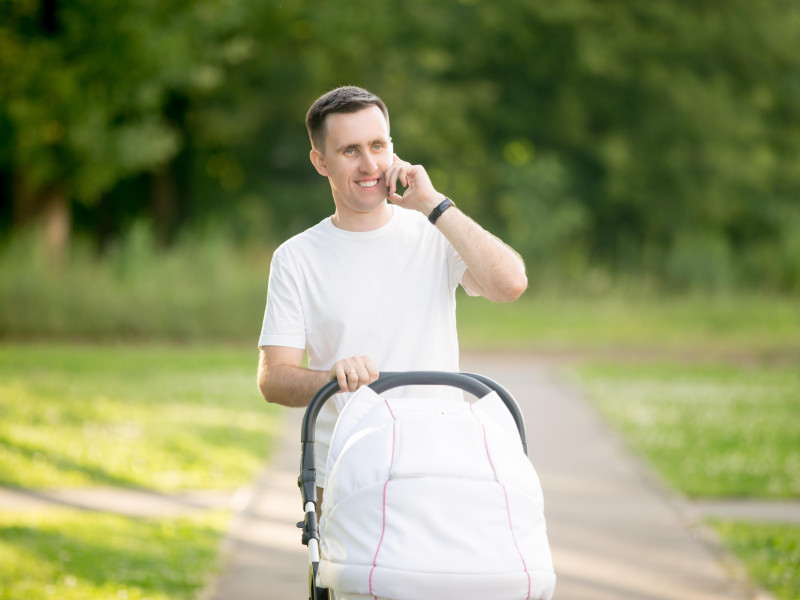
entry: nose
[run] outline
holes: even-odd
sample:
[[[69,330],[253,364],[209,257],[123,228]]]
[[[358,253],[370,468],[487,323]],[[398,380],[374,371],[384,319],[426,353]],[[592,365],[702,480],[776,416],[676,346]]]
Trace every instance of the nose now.
[[[360,164],[359,166],[362,172],[367,173],[373,173],[377,170],[378,166],[377,162],[371,154],[367,153],[362,153],[361,158]]]

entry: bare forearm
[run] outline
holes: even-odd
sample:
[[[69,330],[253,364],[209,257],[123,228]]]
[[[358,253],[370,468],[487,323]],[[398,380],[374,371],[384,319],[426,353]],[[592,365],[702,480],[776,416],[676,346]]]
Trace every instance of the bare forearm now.
[[[379,372],[372,360],[367,356],[352,356],[337,360],[329,371],[319,371],[302,368],[303,349],[275,346],[263,346],[260,351],[257,379],[260,392],[268,402],[294,407],[306,406],[320,388],[334,379],[338,382],[340,391],[354,391],[377,380]]]
[[[506,302],[515,300],[523,293],[527,286],[524,262],[516,252],[496,237],[484,229],[458,209],[454,207],[445,211],[437,221],[436,225],[448,239],[466,264],[469,272],[479,289],[474,290],[492,301]]]
[[[267,366],[262,364],[258,372],[258,384],[262,395],[268,402],[293,407],[301,407],[306,406],[317,391],[331,379],[329,372],[313,371],[305,368],[287,364],[279,364]]]

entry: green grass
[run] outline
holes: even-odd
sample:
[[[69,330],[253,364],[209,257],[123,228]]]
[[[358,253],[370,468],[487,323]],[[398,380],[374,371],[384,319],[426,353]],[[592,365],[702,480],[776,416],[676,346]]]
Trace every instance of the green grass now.
[[[43,512],[0,513],[0,600],[187,600],[194,599],[216,567],[216,557],[220,539],[227,527],[229,514],[219,511],[206,511],[197,516],[178,519],[134,519],[103,514],[91,514],[68,510],[55,510]]]
[[[783,524],[756,524],[737,522],[723,522],[715,521],[713,525],[728,547],[740,558],[744,561],[752,578],[765,588],[770,590],[780,600],[797,600],[800,596],[800,527]]]
[[[730,497],[800,499],[800,370],[797,363],[784,366],[752,365],[617,363],[583,365],[577,369],[581,384],[599,410],[622,434],[636,452],[645,456],[673,489],[692,497]],[[754,580],[783,600],[797,600],[800,596],[800,526],[712,521],[713,525],[728,549],[742,560]]]
[[[206,347],[150,345],[55,345],[0,344],[0,485],[36,488],[73,487],[102,485],[152,489],[166,492],[192,488],[231,489],[250,482],[267,457],[280,422],[280,408],[265,404],[255,388],[256,351],[253,347],[212,346]],[[206,511],[187,518],[140,519],[59,509],[45,511],[0,513],[0,600],[34,600],[54,598],[69,600],[192,600],[216,566],[217,547],[230,519],[226,511]]]
[[[120,346],[0,344],[0,485],[41,488],[107,485],[170,491],[182,489],[229,489],[248,483],[268,456],[279,421],[280,408],[265,403],[258,393],[255,381],[257,351],[254,347]]]
[[[256,340],[264,307],[270,248],[241,248],[223,234],[203,234],[181,240],[167,252],[159,251],[146,227],[136,227],[100,259],[79,241],[63,265],[49,265],[35,236],[16,236],[0,246],[0,343],[0,485],[41,488],[106,485],[170,491],[193,488],[227,489],[249,482],[267,455],[280,410],[262,402],[255,388]],[[534,285],[518,303],[496,304],[458,294],[460,344],[465,351],[525,351],[565,353],[594,360],[599,356],[636,357],[636,362],[581,367],[581,377],[603,411],[676,488],[695,496],[800,497],[798,413],[800,358],[800,312],[797,298],[754,293],[661,295],[636,285],[624,288],[588,285],[577,293]],[[112,546],[140,521],[59,512],[40,515],[3,515],[0,539],[0,598],[183,598],[189,592],[156,590],[139,583],[143,578],[156,580],[174,567],[138,562],[139,549]],[[140,546],[167,547],[159,528],[179,527],[173,520],[139,526]],[[786,548],[767,539],[759,527],[738,530],[744,546]],[[765,553],[768,568],[788,572],[797,562],[796,553]],[[111,567],[91,570],[113,556],[139,577],[102,577]],[[53,547],[80,547],[83,567],[78,569]],[[715,361],[732,357],[757,367],[714,366]],[[187,533],[183,539],[187,551],[208,543]],[[39,578],[38,588],[8,590]],[[7,532],[22,532],[21,538],[11,545]],[[236,341],[240,346],[219,346],[220,339]],[[675,360],[681,364],[657,365],[654,360]],[[203,529],[203,517],[193,525],[179,525]],[[75,345],[76,339],[102,345]]]
[[[674,354],[745,354],[762,359],[800,359],[800,301],[796,298],[756,294],[663,296],[654,294],[617,291],[601,295],[538,292],[532,288],[517,302],[509,304],[493,304],[481,299],[460,294],[458,300],[459,335],[463,348],[492,350],[559,349],[586,351],[617,349]]]
[[[647,457],[672,487],[691,497],[800,498],[800,371],[797,367],[765,368],[724,365],[607,364],[581,367],[578,371],[585,390],[603,415],[617,426],[636,451]]]

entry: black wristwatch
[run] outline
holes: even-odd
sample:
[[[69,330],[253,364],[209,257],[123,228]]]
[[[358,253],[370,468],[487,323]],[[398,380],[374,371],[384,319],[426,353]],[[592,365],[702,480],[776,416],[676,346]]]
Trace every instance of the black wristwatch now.
[[[444,201],[443,201],[435,208],[433,210],[428,217],[429,222],[434,225],[444,211],[451,207],[455,206],[454,202],[450,198],[446,197]]]

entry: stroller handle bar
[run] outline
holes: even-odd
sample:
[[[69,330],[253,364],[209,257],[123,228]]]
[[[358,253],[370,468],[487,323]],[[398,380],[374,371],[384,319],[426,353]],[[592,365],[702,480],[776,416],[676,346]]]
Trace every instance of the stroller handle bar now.
[[[499,384],[486,376],[470,373],[439,371],[410,371],[406,372],[382,372],[379,379],[368,386],[378,394],[397,387],[420,385],[438,385],[458,388],[479,398],[486,396],[492,392],[496,392],[510,412],[517,427],[525,454],[527,454],[527,435],[523,416],[518,404],[511,394]],[[305,412],[302,424],[301,439],[301,473],[298,483],[302,491],[303,503],[316,502],[314,454],[313,450],[314,438],[314,430],[319,412],[326,401],[340,390],[337,380],[332,380],[320,389],[311,400]]]

